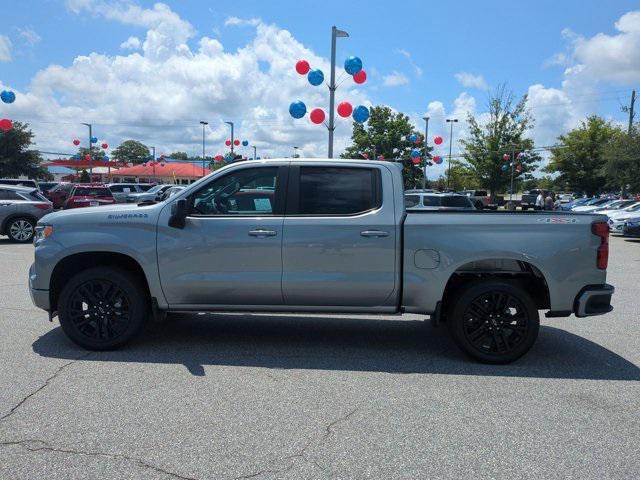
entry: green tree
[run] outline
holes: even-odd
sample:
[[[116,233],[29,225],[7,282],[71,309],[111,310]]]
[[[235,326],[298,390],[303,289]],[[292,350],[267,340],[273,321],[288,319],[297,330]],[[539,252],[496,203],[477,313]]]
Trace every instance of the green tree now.
[[[408,140],[409,135],[415,134],[423,138],[414,128],[407,116],[399,112],[393,112],[388,106],[375,106],[370,109],[370,117],[366,124],[353,123],[352,144],[346,148],[340,158],[351,159],[361,159],[367,157],[374,160],[382,154],[386,160],[401,160],[403,164],[404,183],[406,188],[414,188],[422,185],[423,172],[422,165],[413,165],[411,158],[411,150],[416,149],[420,150],[422,156],[429,155],[432,148],[425,149],[423,143],[416,145]]]
[[[28,125],[17,121],[13,123],[13,128],[7,131],[0,131],[0,177],[11,177],[26,176],[32,179],[47,179],[52,178],[45,167],[41,166],[42,158],[37,150],[29,150],[33,138],[33,134]]]
[[[173,159],[182,160],[188,160],[188,155],[186,152],[178,151],[170,154],[168,157]]]
[[[493,194],[506,191],[510,186],[511,168],[502,168],[511,161],[517,161],[522,167],[520,173],[514,169],[514,190],[516,190],[516,181],[529,178],[540,160],[539,154],[531,151],[534,147],[534,141],[524,136],[533,126],[533,119],[526,107],[526,94],[516,103],[512,92],[508,92],[505,86],[500,86],[489,100],[488,109],[488,120],[480,122],[472,113],[468,115],[467,120],[469,127],[469,137],[460,141],[464,148],[463,158],[466,165],[478,180],[480,186],[489,190]],[[511,158],[522,152],[523,156],[516,159]],[[510,159],[506,161],[502,158],[505,154],[509,155]]]
[[[481,186],[479,181],[473,170],[468,167],[465,163],[459,160],[454,160],[452,159],[449,171],[449,188],[455,191],[459,191],[469,189],[477,189]],[[446,188],[446,180],[443,188]]]
[[[89,183],[91,180],[91,178],[89,174],[86,169],[83,169],[80,173],[80,175],[79,179],[80,183]]]
[[[139,164],[149,161],[151,156],[148,147],[140,142],[135,140],[126,140],[115,149],[114,149],[111,156],[119,161],[128,163]]]
[[[634,125],[629,134],[621,132],[613,136],[606,148],[603,157],[605,161],[604,166],[604,171],[609,187],[618,188],[624,193],[628,188],[633,192],[640,192],[640,156],[640,132],[637,125]]]
[[[578,127],[558,137],[558,145],[551,150],[552,155],[550,161],[544,171],[551,173],[560,173],[555,182],[566,184],[571,190],[592,195],[601,191],[607,183],[607,175],[604,168],[605,158],[605,153],[615,138],[624,134],[621,130],[597,115],[589,117]]]
[[[90,152],[92,160],[97,161],[102,161],[105,156],[105,152],[97,146],[92,146]],[[86,156],[89,152],[89,149],[85,147],[78,147],[78,153],[81,159],[85,160]]]

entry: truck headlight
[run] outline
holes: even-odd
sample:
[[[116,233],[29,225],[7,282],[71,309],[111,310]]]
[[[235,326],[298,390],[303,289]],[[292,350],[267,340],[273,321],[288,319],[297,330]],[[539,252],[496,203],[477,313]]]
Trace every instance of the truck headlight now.
[[[34,244],[47,238],[53,234],[53,226],[49,225],[37,225],[35,229],[34,240]]]

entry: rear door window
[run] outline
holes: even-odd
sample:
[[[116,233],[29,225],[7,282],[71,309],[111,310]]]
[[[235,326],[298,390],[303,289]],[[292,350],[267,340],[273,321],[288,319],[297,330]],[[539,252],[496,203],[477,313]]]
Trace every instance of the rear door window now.
[[[440,206],[441,204],[441,200],[439,196],[429,195],[427,195],[423,197],[423,205],[426,206]]]
[[[405,207],[408,208],[414,207],[420,204],[420,197],[417,195],[406,195],[405,198]]]
[[[299,167],[299,179],[296,203],[295,198],[288,214],[311,215],[355,215],[376,209],[381,206],[382,198],[381,176],[378,169],[366,168],[334,167]]]
[[[0,200],[24,200],[24,198],[19,195],[19,194],[12,190],[10,190],[0,189]]]

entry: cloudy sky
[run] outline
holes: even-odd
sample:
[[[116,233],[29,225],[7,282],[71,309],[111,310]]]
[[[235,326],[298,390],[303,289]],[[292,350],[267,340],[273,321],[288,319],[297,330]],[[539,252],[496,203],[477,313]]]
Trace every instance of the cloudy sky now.
[[[327,75],[331,24],[348,31],[351,37],[338,40],[338,65],[349,55],[361,56],[369,79],[362,87],[346,77],[338,90],[336,100],[368,105],[386,104],[409,115],[422,130],[424,114],[431,116],[430,135],[441,134],[448,140],[444,119],[458,117],[454,141],[465,133],[467,112],[482,115],[490,92],[505,81],[516,95],[527,94],[537,124],[531,134],[539,145],[552,145],[556,137],[593,112],[620,123],[626,118],[619,107],[628,103],[631,89],[640,85],[640,10],[637,2],[618,0],[611,2],[576,0],[423,2],[318,1],[167,1],[163,3],[117,0],[5,0],[0,21],[0,89],[13,89],[19,96],[13,105],[0,104],[0,117],[30,122],[34,130],[37,149],[73,153],[72,139],[88,136],[82,122],[93,123],[96,136],[114,146],[128,138],[138,139],[164,153],[182,149],[194,155],[201,153],[201,119],[210,122],[206,131],[207,155],[223,152],[228,130],[224,120],[235,121],[237,136],[256,145],[263,156],[290,156],[295,144],[306,156],[326,156],[327,133],[324,127],[311,124],[308,118],[293,120],[288,113],[289,102],[300,98],[310,107],[328,108],[327,87],[313,87],[294,71],[295,61],[304,58]],[[336,134],[338,152],[349,142],[351,122],[339,119]]]

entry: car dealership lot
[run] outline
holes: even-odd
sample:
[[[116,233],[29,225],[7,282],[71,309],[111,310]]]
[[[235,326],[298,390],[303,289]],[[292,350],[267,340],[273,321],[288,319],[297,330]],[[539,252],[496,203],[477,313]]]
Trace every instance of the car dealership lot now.
[[[478,365],[462,357],[442,327],[435,327],[419,316],[387,317],[238,315],[232,314],[170,317],[166,324],[150,326],[145,336],[121,352],[85,352],[67,341],[56,322],[47,322],[45,313],[32,307],[26,287],[26,273],[33,256],[33,246],[0,243],[0,479],[137,478],[235,479],[242,478],[559,478],[639,478],[640,470],[637,441],[640,436],[640,288],[640,242],[612,238],[608,281],[616,286],[613,314],[589,319],[544,319],[538,342],[522,360],[507,366]]]

